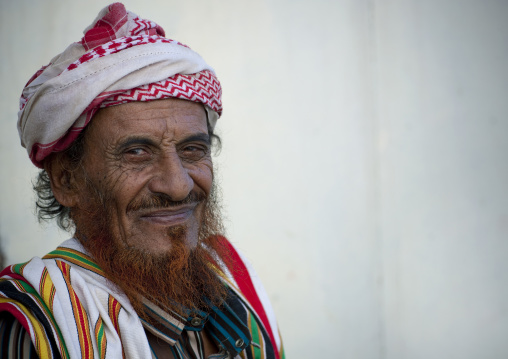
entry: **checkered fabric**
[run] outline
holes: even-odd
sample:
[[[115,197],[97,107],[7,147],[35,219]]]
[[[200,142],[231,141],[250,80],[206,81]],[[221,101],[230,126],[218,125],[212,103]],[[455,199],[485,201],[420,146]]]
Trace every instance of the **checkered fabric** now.
[[[222,111],[221,86],[213,70],[198,54],[182,43],[166,38],[164,30],[154,22],[142,19],[135,14],[126,10],[122,3],[114,3],[101,10],[94,22],[86,29],[80,42],[74,43],[44,66],[29,80],[22,92],[18,117],[18,129],[22,143],[34,164],[41,168],[45,158],[52,153],[62,151],[69,147],[99,108],[122,104],[133,101],[146,101],[174,97],[204,104],[210,124],[214,126]]]

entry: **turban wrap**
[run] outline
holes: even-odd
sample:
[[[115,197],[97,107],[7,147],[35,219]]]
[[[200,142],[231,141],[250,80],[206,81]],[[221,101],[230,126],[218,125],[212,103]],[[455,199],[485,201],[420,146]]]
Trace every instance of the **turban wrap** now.
[[[71,44],[65,51],[53,58],[49,64],[41,68],[28,82],[21,95],[18,117],[18,129],[22,145],[26,148],[32,162],[38,167],[42,167],[43,161],[51,153],[66,150],[78,136],[98,109],[133,101],[147,101],[171,97],[184,99],[204,104],[210,126],[214,126],[222,111],[221,88],[212,68],[195,52],[185,45],[165,37],[164,30],[152,21],[141,19],[135,14],[126,10],[122,3],[114,3],[103,9],[93,23],[85,31],[81,41]]]

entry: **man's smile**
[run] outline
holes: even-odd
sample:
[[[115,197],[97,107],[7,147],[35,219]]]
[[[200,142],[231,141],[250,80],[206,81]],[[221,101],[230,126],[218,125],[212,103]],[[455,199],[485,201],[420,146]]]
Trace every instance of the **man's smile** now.
[[[123,4],[115,2],[103,8],[80,40],[74,42],[31,77],[22,91],[18,116],[18,134],[32,161],[41,170],[32,185],[37,195],[35,210],[40,221],[54,219],[74,236],[49,254],[18,265],[8,265],[0,276],[0,358],[106,357],[111,358],[284,358],[279,332],[268,298],[250,265],[225,237],[221,214],[220,191],[216,186],[212,156],[222,143],[214,128],[222,112],[222,88],[211,66],[188,46],[166,37],[162,27],[127,10]],[[12,64],[16,73],[20,64]]]
[[[153,224],[159,224],[167,226],[179,225],[184,224],[191,218],[198,203],[194,203],[174,208],[144,210],[140,211],[139,216],[140,220],[146,221]]]

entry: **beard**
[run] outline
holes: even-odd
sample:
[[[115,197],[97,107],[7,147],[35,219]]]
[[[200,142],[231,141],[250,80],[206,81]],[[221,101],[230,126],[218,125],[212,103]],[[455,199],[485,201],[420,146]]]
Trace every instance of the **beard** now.
[[[132,246],[128,246],[125,238],[118,238],[110,226],[113,207],[113,199],[108,197],[109,191],[100,189],[87,180],[87,191],[83,192],[88,196],[86,208],[71,212],[72,218],[76,226],[76,236],[105,274],[107,278],[126,294],[138,315],[147,321],[152,320],[145,312],[142,301],[144,297],[165,310],[172,310],[187,318],[188,310],[206,310],[212,306],[220,306],[228,292],[211,263],[229,263],[228,250],[221,235],[224,231],[220,211],[218,189],[214,185],[208,197],[198,196],[192,193],[185,200],[176,202],[164,194],[152,194],[136,201],[131,209],[169,208],[194,201],[203,202],[204,206],[201,216],[198,234],[198,244],[192,249],[186,242],[186,227],[181,225],[168,227],[166,235],[171,244],[171,248],[168,252],[154,253]]]

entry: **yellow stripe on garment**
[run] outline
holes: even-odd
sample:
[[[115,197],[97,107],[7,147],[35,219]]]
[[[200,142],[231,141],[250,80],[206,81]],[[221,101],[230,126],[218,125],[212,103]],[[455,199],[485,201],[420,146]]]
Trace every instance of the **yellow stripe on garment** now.
[[[39,291],[42,298],[44,302],[48,306],[50,311],[53,312],[53,304],[55,293],[55,287],[49,275],[48,274],[47,268],[44,268],[42,273],[41,280],[39,287]]]
[[[39,292],[43,295],[43,290],[41,285],[43,280],[47,279],[46,282],[47,288],[46,292],[48,292],[49,302],[44,300],[39,293],[36,292],[34,288],[23,280],[15,279],[9,279],[10,283],[16,287],[20,292],[25,294],[33,300],[37,307],[43,311],[43,313],[49,321],[53,329],[57,335],[55,338],[59,346],[62,359],[67,359],[69,358],[67,350],[64,344],[61,332],[54,319],[52,312],[53,302],[56,290],[49,276],[46,268],[44,268],[41,278],[41,283],[39,286]],[[47,309],[49,305],[51,309]],[[0,281],[4,281],[1,278]]]
[[[113,323],[115,329],[118,334],[118,335],[121,339],[121,334],[119,324],[119,317],[120,311],[122,308],[119,302],[113,296],[109,295],[108,304],[108,314]],[[122,358],[125,359],[125,353],[122,346]]]
[[[249,330],[253,342],[259,345],[259,348],[251,344],[250,348],[253,358],[258,359],[265,359],[266,347],[265,349],[266,344],[259,324],[256,318],[255,312],[248,301],[238,287],[236,283],[232,281],[232,279],[228,277],[222,269],[215,265],[210,263],[210,267],[215,271],[225,284],[227,284],[239,297],[242,301],[246,307],[246,311],[248,316],[247,322]],[[274,350],[278,350],[276,347]]]
[[[83,268],[91,271],[102,276],[104,276],[103,272],[98,265],[94,262],[92,258],[81,252],[68,248],[62,247],[58,247],[57,249],[45,255],[42,259],[62,259],[70,263],[75,264]]]
[[[71,284],[70,269],[71,269],[70,265],[62,261],[56,260],[56,263],[62,273],[62,274],[67,286],[69,296],[73,310],[74,317],[76,324],[81,352],[81,359],[93,359],[94,355],[93,350],[93,346],[91,338],[90,327],[88,316],[82,305]]]
[[[0,298],[0,303],[11,303],[24,314],[32,326],[34,332],[30,334],[32,339],[35,343],[35,348],[37,353],[40,358],[51,358],[52,354],[49,341],[47,337],[44,329],[42,325],[34,316],[28,308],[22,304],[14,300],[5,298]]]
[[[251,344],[251,348],[253,356],[253,358],[258,359],[265,359],[265,354],[266,350],[263,335],[259,326],[255,318],[250,311],[247,311],[247,319],[248,325],[251,335],[253,344]],[[254,345],[257,344],[258,346]]]
[[[241,293],[236,283],[232,281],[230,277],[228,277],[224,271],[220,268],[214,264],[210,263],[209,262],[209,266],[221,279],[233,289],[236,289],[237,295],[238,293],[242,294]],[[243,295],[241,295],[242,299],[246,300],[245,299]]]
[[[252,341],[253,342],[258,343],[259,340],[256,340],[254,336],[251,320],[252,320],[252,317],[249,311],[247,311],[247,321],[249,332],[251,333]],[[255,351],[255,347],[251,342],[250,349],[252,357],[252,358],[256,358]]]
[[[285,353],[283,344],[282,339],[280,332],[280,330],[279,330],[280,346],[279,350],[280,354],[280,359],[285,359]]]
[[[11,268],[12,272],[22,275],[23,275],[23,271],[26,266],[27,266],[29,262],[19,263],[21,264],[12,265]]]
[[[101,359],[104,359],[106,355],[107,343],[106,335],[105,334],[105,330],[102,318],[100,316],[96,323],[95,328],[95,335],[97,346],[100,356]]]

